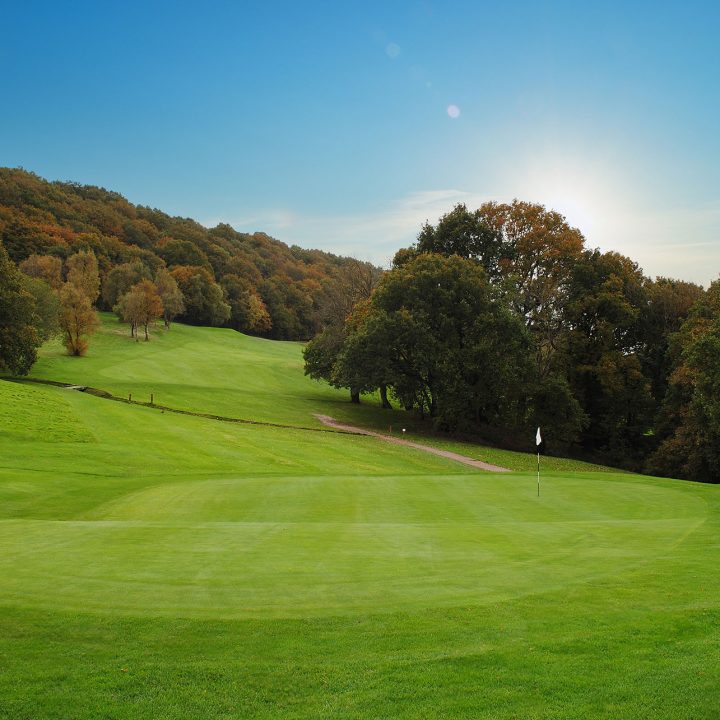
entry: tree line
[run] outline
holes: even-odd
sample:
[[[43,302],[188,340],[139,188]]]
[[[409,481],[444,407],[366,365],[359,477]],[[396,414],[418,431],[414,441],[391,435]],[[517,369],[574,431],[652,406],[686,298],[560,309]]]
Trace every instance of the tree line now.
[[[720,482],[720,280],[708,288],[680,280],[646,277],[636,263],[621,254],[587,248],[581,232],[569,226],[563,216],[539,205],[517,201],[509,204],[487,203],[473,212],[460,203],[434,225],[425,223],[415,244],[396,253],[392,269],[380,277],[339,277],[333,313],[325,313],[323,330],[305,347],[305,373],[349,390],[357,403],[361,392],[379,391],[385,408],[393,401],[429,420],[437,430],[470,434],[520,447],[542,425],[552,450],[657,474],[713,482]]]
[[[115,192],[71,183],[49,183],[26,171],[0,169],[0,367],[20,375],[29,371],[41,343],[60,331],[70,354],[82,355],[98,323],[96,309],[115,311],[136,339],[161,317],[168,329],[174,318],[199,325],[222,325],[269,337],[312,340],[305,348],[305,373],[349,390],[355,403],[363,392],[378,391],[385,408],[393,402],[426,418],[439,430],[484,436],[517,447],[535,425],[544,426],[551,448],[639,470],[699,480],[720,481],[720,280],[707,288],[671,278],[647,278],[631,258],[586,247],[584,236],[558,213],[528,202],[488,203],[473,212],[460,204],[434,224],[424,224],[414,245],[397,252],[391,270],[383,274],[368,263],[288,246],[260,233],[248,236],[222,224],[213,228],[130,203]]]
[[[65,182],[49,182],[21,169],[0,168],[0,240],[17,266],[33,256],[47,257],[63,264],[79,252],[92,252],[97,260],[102,293],[93,301],[100,310],[113,310],[119,299],[119,288],[126,292],[129,281],[153,280],[164,268],[172,275],[182,294],[182,307],[177,319],[190,324],[232,327],[243,332],[276,339],[307,340],[323,327],[318,304],[326,286],[353,260],[318,251],[289,246],[262,233],[240,233],[224,223],[208,229],[189,218],[172,217],[156,209],[132,204],[119,194],[101,188]]]

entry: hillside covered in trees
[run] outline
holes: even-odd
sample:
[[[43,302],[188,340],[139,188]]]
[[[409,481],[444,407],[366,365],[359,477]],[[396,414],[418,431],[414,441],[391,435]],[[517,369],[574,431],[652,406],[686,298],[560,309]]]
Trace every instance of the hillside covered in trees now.
[[[172,217],[159,210],[131,204],[120,194],[96,187],[66,182],[48,182],[32,173],[19,169],[0,168],[0,240],[17,266],[33,256],[56,258],[62,263],[80,251],[91,251],[97,259],[101,286],[97,307],[111,311],[119,299],[119,290],[144,279],[154,279],[161,268],[167,268],[183,294],[183,310],[177,319],[191,324],[228,326],[249,333],[277,339],[309,339],[322,327],[320,300],[333,280],[355,261],[316,250],[291,247],[262,233],[244,234],[224,224],[208,229],[191,219]]]
[[[41,343],[61,331],[69,354],[83,355],[98,322],[96,308],[112,310],[130,326],[132,336],[148,338],[154,319],[230,327],[244,332],[279,339],[312,339],[305,349],[306,375],[349,389],[352,400],[359,403],[361,393],[378,391],[385,408],[395,403],[430,420],[435,429],[483,437],[512,446],[524,445],[541,425],[551,450],[673,477],[720,482],[720,279],[706,289],[683,280],[647,277],[630,257],[586,247],[585,238],[558,213],[528,202],[487,203],[474,212],[459,204],[435,225],[425,224],[412,247],[399,250],[388,273],[350,258],[288,246],[261,233],[243,234],[224,224],[208,230],[196,222],[132,204],[119,195],[100,188],[47,181],[22,170],[0,169],[0,368],[19,375],[29,372]]]
[[[430,419],[437,429],[480,435],[506,444],[526,447],[537,426],[542,427],[550,449],[669,476],[720,483],[720,279],[708,289],[676,279],[646,277],[636,263],[621,254],[587,248],[581,232],[569,226],[562,215],[541,206],[516,200],[510,204],[487,203],[474,212],[459,204],[435,225],[425,224],[415,245],[397,252],[393,266],[345,319],[336,318],[305,348],[306,374],[349,389],[357,400],[361,391],[380,390],[385,406],[392,400]]]

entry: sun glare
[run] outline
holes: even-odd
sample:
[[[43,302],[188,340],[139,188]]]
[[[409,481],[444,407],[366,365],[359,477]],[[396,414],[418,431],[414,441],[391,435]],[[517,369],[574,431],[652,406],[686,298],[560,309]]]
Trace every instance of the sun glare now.
[[[556,161],[533,164],[526,172],[524,181],[517,189],[516,196],[531,199],[563,214],[571,225],[578,228],[591,243],[607,223],[608,215],[622,204],[622,198],[610,190],[618,185],[612,182],[603,168],[589,164],[578,166],[573,162],[560,163]]]

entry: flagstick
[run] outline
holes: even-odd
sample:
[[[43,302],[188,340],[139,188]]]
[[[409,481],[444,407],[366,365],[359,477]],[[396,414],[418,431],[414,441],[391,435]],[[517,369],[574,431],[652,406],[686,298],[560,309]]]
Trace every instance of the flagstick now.
[[[540,454],[538,450],[537,457],[537,496],[540,497]]]

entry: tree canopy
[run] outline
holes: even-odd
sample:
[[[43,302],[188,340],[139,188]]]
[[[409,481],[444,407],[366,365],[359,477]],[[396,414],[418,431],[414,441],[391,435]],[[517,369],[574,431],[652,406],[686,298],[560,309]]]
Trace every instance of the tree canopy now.
[[[660,413],[657,429],[659,445],[648,461],[648,471],[691,479],[720,482],[720,280],[718,280],[695,302],[680,330],[671,338],[672,371],[669,378],[668,389]]]
[[[180,283],[181,301],[173,300],[170,314],[187,323],[223,325],[277,339],[310,339],[324,326],[319,307],[324,283],[341,274],[345,266],[355,261],[316,250],[308,250],[285,244],[260,232],[242,233],[223,223],[209,229],[188,218],[172,217],[156,209],[131,204],[119,194],[101,188],[74,183],[48,182],[24,170],[0,168],[0,236],[11,258],[30,275],[44,279],[57,289],[70,272],[79,272],[66,264],[70,256],[92,252],[96,259],[101,291],[98,308],[110,311],[126,291],[141,279],[156,279],[159,269],[197,268],[196,280]],[[85,291],[94,304],[92,284],[89,280]],[[64,261],[66,276],[60,277]]]
[[[543,425],[551,448],[567,450],[628,467],[701,480],[719,481],[720,289],[716,282],[709,289],[671,278],[648,279],[630,258],[585,247],[584,236],[557,212],[528,202],[486,203],[475,211],[457,204],[434,225],[424,224],[414,245],[397,251],[392,269],[383,276],[371,265],[313,250],[290,247],[262,233],[240,233],[224,223],[208,229],[190,219],[169,216],[159,210],[131,204],[116,192],[72,183],[48,183],[30,172],[0,168],[0,368],[18,374],[29,371],[40,343],[61,328],[70,353],[82,355],[97,323],[96,309],[117,308],[130,322],[148,328],[153,318],[228,327],[277,339],[312,339],[305,348],[306,374],[348,389],[356,402],[362,391],[378,390],[386,407],[392,398],[408,409],[430,417],[435,427],[477,433],[499,428],[507,438],[529,437],[532,426]]]
[[[137,328],[141,326],[144,328],[145,340],[149,340],[149,324],[163,315],[164,308],[162,299],[155,284],[149,280],[145,279],[137,283],[126,293],[120,299],[116,307],[116,311],[123,320],[131,325],[133,335],[137,338]]]
[[[25,285],[21,274],[9,257],[2,243],[0,243],[0,369],[5,369],[17,375],[26,375],[37,358],[37,350],[43,339],[39,331],[35,308],[35,299]]]
[[[530,437],[535,426],[543,426],[551,448],[629,467],[702,480],[718,480],[719,414],[716,399],[720,394],[719,284],[706,293],[699,286],[678,280],[646,277],[636,263],[621,254],[585,248],[585,238],[558,213],[538,205],[516,200],[509,204],[486,203],[474,212],[459,204],[433,225],[425,223],[414,246],[397,251],[391,272],[386,273],[368,298],[354,305],[353,312],[341,311],[305,349],[306,374],[350,389],[357,400],[361,391],[389,390],[404,407],[431,417],[436,427],[514,438]]]
[[[335,383],[367,391],[386,385],[402,405],[431,416],[439,427],[454,429],[474,423],[490,423],[518,411],[518,394],[522,388],[519,378],[527,377],[529,338],[522,322],[499,299],[497,290],[488,282],[486,273],[478,263],[462,258],[423,253],[384,275],[367,303],[360,305],[348,324],[347,336],[329,372]],[[513,377],[515,382],[502,382]],[[313,362],[312,351],[307,358]]]

